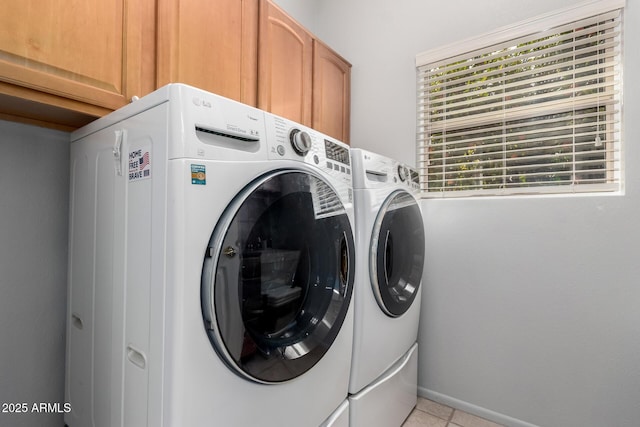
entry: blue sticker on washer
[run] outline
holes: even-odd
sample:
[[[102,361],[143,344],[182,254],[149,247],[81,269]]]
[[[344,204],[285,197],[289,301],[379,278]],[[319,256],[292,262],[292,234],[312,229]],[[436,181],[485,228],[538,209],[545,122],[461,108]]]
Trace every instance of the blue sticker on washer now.
[[[206,185],[206,169],[205,165],[201,165],[191,164],[191,174],[192,184],[199,185]]]

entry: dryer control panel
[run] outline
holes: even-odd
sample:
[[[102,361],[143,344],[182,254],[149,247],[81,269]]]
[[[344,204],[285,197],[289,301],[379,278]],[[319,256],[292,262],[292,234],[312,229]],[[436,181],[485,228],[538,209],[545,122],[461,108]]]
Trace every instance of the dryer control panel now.
[[[410,166],[379,154],[360,149],[351,150],[354,167],[354,177],[353,175],[354,188],[377,188],[391,185],[401,187],[415,191],[419,191],[420,185],[419,178],[419,174],[416,169]]]

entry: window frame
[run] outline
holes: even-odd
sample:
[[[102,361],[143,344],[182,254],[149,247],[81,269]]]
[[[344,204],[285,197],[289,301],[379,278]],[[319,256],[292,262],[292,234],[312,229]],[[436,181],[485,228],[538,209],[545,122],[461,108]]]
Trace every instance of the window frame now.
[[[567,194],[603,192],[622,194],[623,188],[622,125],[618,124],[615,129],[607,128],[605,133],[614,132],[618,135],[615,142],[617,175],[614,183],[565,184],[561,185],[549,183],[543,185],[530,187],[504,187],[488,189],[465,189],[461,190],[453,188],[429,191],[426,180],[428,167],[425,154],[428,144],[424,110],[420,105],[420,99],[424,91],[420,80],[421,68],[436,63],[454,63],[459,60],[473,58],[483,54],[517,45],[519,39],[530,37],[544,37],[548,29],[552,29],[551,33],[559,27],[567,26],[574,22],[620,10],[620,27],[623,27],[624,0],[606,0],[584,3],[536,17],[492,32],[424,52],[416,56],[418,106],[417,107],[417,155],[421,178],[422,198],[485,196],[531,194]],[[617,117],[622,118],[622,81],[619,81]],[[601,162],[608,163],[612,161],[608,156]],[[571,173],[579,171],[573,164]],[[620,79],[622,79],[622,64],[620,64]],[[611,115],[610,110],[601,115]],[[621,47],[618,55],[622,56]],[[470,125],[466,129],[470,129],[474,126]],[[532,118],[537,116],[528,114]],[[529,113],[536,109],[532,108]]]

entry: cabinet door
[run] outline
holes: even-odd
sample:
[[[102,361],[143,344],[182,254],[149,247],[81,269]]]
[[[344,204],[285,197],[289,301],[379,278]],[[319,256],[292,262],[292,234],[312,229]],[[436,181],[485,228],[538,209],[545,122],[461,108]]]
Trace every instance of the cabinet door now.
[[[236,100],[252,105],[256,105],[258,8],[258,0],[158,0],[158,86],[173,82],[185,83]]]
[[[123,0],[106,1],[92,0],[22,0],[3,2],[3,12],[0,16],[0,95],[36,101],[39,105],[46,104],[75,110],[82,113],[99,114],[126,104],[134,95],[141,96],[154,89],[155,35],[154,0],[127,1]]]
[[[275,5],[267,0],[261,0],[260,7],[258,87],[258,104],[259,108],[290,119],[311,127],[312,109],[313,38],[306,30]]]
[[[348,143],[350,131],[350,81],[351,65],[336,53],[319,41],[315,39],[314,47],[313,92],[313,128],[342,141]]]

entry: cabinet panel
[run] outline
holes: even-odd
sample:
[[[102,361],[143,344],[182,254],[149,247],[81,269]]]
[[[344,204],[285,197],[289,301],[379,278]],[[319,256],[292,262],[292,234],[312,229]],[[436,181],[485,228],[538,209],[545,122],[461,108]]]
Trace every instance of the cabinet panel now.
[[[0,118],[68,129],[76,128],[128,103],[133,96],[142,96],[169,82],[183,82],[267,110],[320,130],[347,142],[349,131],[349,81],[350,66],[272,2],[267,0],[147,0],[106,2],[97,0],[23,0],[7,3],[0,18]]]
[[[114,109],[126,104],[133,95],[141,96],[153,90],[155,44],[154,37],[154,0],[143,0],[132,2],[122,0],[110,2],[94,0],[24,0],[17,2],[7,2],[0,18],[0,81],[36,92],[40,92],[88,104],[85,111],[91,113],[95,106]],[[22,90],[23,96],[37,98],[37,94]],[[76,104],[77,110],[83,110],[82,105]]]
[[[313,128],[347,143],[349,142],[350,126],[350,81],[351,65],[341,57],[322,43],[315,39],[314,44],[313,100]]]
[[[265,0],[261,0],[259,37],[258,106],[263,109],[311,127],[312,109],[313,43],[313,37],[300,25],[272,3]]]
[[[252,105],[256,105],[258,8],[258,0],[158,0],[158,79],[157,83],[159,87],[171,82],[179,82],[189,84],[214,93]]]

